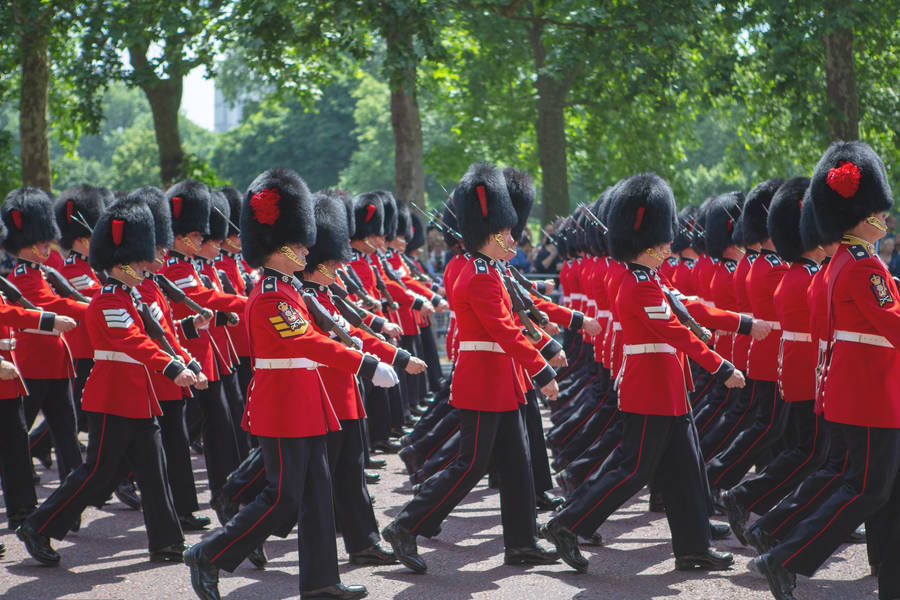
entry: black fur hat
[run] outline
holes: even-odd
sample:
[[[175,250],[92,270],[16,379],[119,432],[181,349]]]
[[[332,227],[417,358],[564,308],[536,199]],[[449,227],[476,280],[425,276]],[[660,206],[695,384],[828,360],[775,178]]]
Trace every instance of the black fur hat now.
[[[141,262],[148,262],[154,260],[156,253],[153,216],[149,208],[142,202],[131,202],[126,199],[117,202],[111,206],[102,214],[97,222],[91,237],[89,262],[92,268],[97,271],[108,270],[117,265]]]
[[[693,246],[695,237],[699,230],[697,227],[697,216],[699,209],[696,205],[688,205],[678,212],[677,217],[676,233],[671,246],[672,253],[677,253]]]
[[[0,215],[8,230],[7,236],[3,244],[5,249],[12,254],[16,254],[23,248],[39,242],[46,242],[59,238],[60,234],[54,214],[52,201],[46,192],[37,188],[29,187],[22,187],[12,191],[7,195],[0,211]]]
[[[747,193],[741,220],[741,232],[742,236],[741,245],[748,246],[765,241],[769,236],[767,221],[769,208],[774,195],[785,179],[776,178],[764,181],[758,184]]]
[[[394,239],[398,230],[398,204],[393,194],[385,190],[377,190],[376,192],[380,195],[384,208],[384,234],[386,242]]]
[[[417,214],[410,213],[410,223],[411,234],[407,241],[406,253],[409,253],[425,245],[425,239],[426,229],[420,218]]]
[[[403,237],[408,242],[412,236],[412,227],[411,214],[409,208],[406,206],[399,206],[397,213],[397,227],[395,237]]]
[[[93,228],[105,208],[114,201],[114,197],[108,189],[84,184],[65,189],[55,203],[54,210],[58,227],[61,233],[59,240],[62,247],[69,250],[77,238],[91,236],[91,231],[79,221],[85,221],[89,227]]]
[[[239,235],[239,231],[233,226],[239,224],[241,211],[242,197],[240,191],[233,187],[229,186],[223,186],[219,191],[224,195],[228,202],[229,208],[229,219],[231,222],[228,226],[227,237],[234,235]]]
[[[224,193],[219,190],[210,190],[211,207],[210,214],[209,233],[203,238],[218,241],[223,241],[228,235],[230,227],[228,221],[231,220],[229,203],[227,198]]]
[[[174,240],[172,229],[172,215],[169,205],[162,190],[154,186],[144,186],[133,191],[123,200],[117,202],[142,202],[148,207],[153,217],[155,238],[156,245],[168,249],[172,247]]]
[[[476,163],[471,165],[454,190],[453,196],[459,229],[465,248],[471,252],[479,251],[491,235],[505,229],[512,229],[518,223],[518,217],[512,204],[503,174],[496,166],[486,163]]]
[[[301,244],[309,248],[316,242],[316,226],[311,195],[305,182],[292,170],[284,168],[269,169],[257,176],[248,188],[242,205],[240,226],[243,258],[253,267],[261,267],[268,256],[286,244]]]
[[[705,222],[705,249],[709,256],[715,259],[722,259],[726,249],[735,244],[734,235],[735,228],[741,219],[744,202],[744,194],[738,191],[734,191],[715,196],[707,207]]]
[[[356,230],[356,220],[354,215],[353,198],[347,191],[339,188],[330,188],[318,192],[340,200],[344,206],[347,218],[347,223],[348,237],[352,240]]]
[[[211,198],[209,189],[206,184],[192,180],[187,180],[175,184],[165,193],[170,206],[172,217],[172,226],[174,235],[184,235],[193,232],[199,232],[206,236],[210,234],[209,226],[211,207]]]
[[[319,265],[330,260],[349,261],[351,257],[346,211],[343,201],[339,197],[318,193],[313,196],[316,233],[316,239],[315,244],[309,247],[309,253],[306,259],[306,271],[311,272]]]
[[[353,207],[355,219],[355,231],[351,239],[361,240],[371,236],[385,236],[385,210],[383,201],[379,191],[360,193],[353,198]]]
[[[674,197],[669,184],[655,173],[641,173],[628,178],[624,183],[616,186],[607,222],[610,255],[616,260],[625,261],[633,259],[646,249],[671,241],[674,236],[673,226],[675,215]]]
[[[536,191],[532,177],[527,172],[512,168],[505,168],[503,172],[509,196],[518,217],[516,225],[512,228],[511,235],[518,243],[526,227],[529,216],[536,198]]]
[[[693,239],[692,248],[699,254],[706,254],[706,233],[707,219],[709,210],[715,196],[711,196],[701,203],[697,211],[696,220],[698,227],[697,235]]]
[[[841,235],[874,213],[888,210],[893,205],[893,198],[883,162],[871,147],[860,141],[846,142],[838,141],[832,143],[818,163],[811,178],[810,191],[818,224],[824,239],[833,241],[840,239]]]
[[[799,229],[800,227],[800,235],[804,249],[807,251],[825,243],[833,243],[840,239],[825,240],[817,221],[814,203],[812,202],[808,186],[804,196],[801,211]]]
[[[809,184],[810,179],[806,177],[797,177],[785,181],[779,188],[771,200],[768,217],[768,231],[777,252],[782,259],[791,262],[798,261],[805,250],[800,234],[800,221],[802,201]]]

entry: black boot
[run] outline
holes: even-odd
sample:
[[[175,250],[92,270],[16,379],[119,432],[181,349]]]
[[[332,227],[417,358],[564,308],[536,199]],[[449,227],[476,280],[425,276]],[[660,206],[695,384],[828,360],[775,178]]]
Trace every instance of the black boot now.
[[[161,562],[170,562],[179,563],[183,562],[183,555],[190,546],[183,542],[181,542],[150,552],[150,561],[158,563]]]
[[[367,589],[361,585],[346,585],[342,583],[315,590],[301,592],[301,600],[355,600],[367,596]]]
[[[764,575],[768,581],[771,593],[776,600],[794,600],[792,592],[796,585],[796,576],[792,573],[776,563],[772,560],[770,555],[767,553],[754,559],[753,561],[760,573]]]
[[[719,552],[709,547],[704,553],[693,555],[676,556],[675,563],[676,570],[682,571],[695,570],[725,570],[731,567],[734,563],[734,559],[732,553],[723,553]]]
[[[427,569],[427,565],[424,561],[418,554],[416,540],[416,535],[410,532],[395,522],[392,522],[382,530],[382,538],[390,544],[396,557],[401,563],[414,572],[419,573],[425,573]]]
[[[250,553],[247,557],[250,562],[258,569],[264,569],[266,564],[268,563],[268,558],[264,548],[264,544],[261,544]]]
[[[553,519],[541,528],[541,536],[555,545],[560,557],[567,564],[580,573],[585,573],[588,568],[588,560],[581,555],[578,545],[576,534]]]
[[[722,501],[731,529],[739,541],[744,545],[748,545],[747,538],[745,532],[745,527],[750,513],[743,507],[729,490],[722,493]]]
[[[559,558],[558,552],[536,544],[533,546],[515,548],[505,548],[504,564],[509,565],[539,565],[554,564],[558,562]]]
[[[131,479],[126,478],[119,484],[114,492],[115,495],[122,503],[135,510],[141,510],[141,499],[136,489],[135,485]]]
[[[58,565],[60,561],[60,555],[51,547],[49,537],[38,533],[27,521],[17,528],[16,533],[17,537],[23,541],[29,554],[39,562],[45,565],[52,566]]]
[[[199,545],[196,545],[184,551],[183,556],[184,563],[189,567],[191,576],[191,583],[194,590],[200,600],[220,600],[218,588],[218,580],[219,568],[206,560],[201,554]]]
[[[210,518],[202,515],[198,516],[191,514],[183,516],[179,516],[179,521],[183,531],[197,531],[204,530],[211,522]]]
[[[390,550],[384,548],[377,543],[365,549],[357,552],[350,553],[349,557],[352,564],[365,565],[388,565],[397,563],[397,556]]]

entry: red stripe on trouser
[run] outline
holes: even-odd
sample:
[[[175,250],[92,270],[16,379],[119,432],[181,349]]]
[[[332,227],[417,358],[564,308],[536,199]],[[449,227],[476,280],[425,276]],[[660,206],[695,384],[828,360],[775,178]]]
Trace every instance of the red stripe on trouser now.
[[[107,415],[104,414],[101,428],[100,443],[99,441],[97,456],[91,471],[82,483],[76,490],[60,507],[56,509],[38,530],[38,533],[42,533],[44,529],[54,518],[58,513],[62,510],[75,498],[88,482],[95,474],[100,463]]]
[[[251,485],[262,475],[266,472],[264,467],[258,470],[256,475],[237,492],[232,496],[232,500],[236,501],[248,488]]]
[[[746,457],[747,455],[772,428],[773,426],[776,415],[777,395],[777,388],[773,388],[772,405],[770,421],[766,427],[740,457],[725,468],[717,478],[713,485],[717,484],[727,472]]]
[[[438,469],[438,471],[442,470],[452,463],[459,455],[460,453],[458,452],[455,454]]]
[[[562,440],[558,443],[563,444],[580,429],[602,406],[602,400],[595,408],[570,430],[568,434],[564,436]]]
[[[646,427],[648,417],[645,414],[643,425],[637,460],[634,470],[621,481],[614,486],[589,510],[576,521],[570,529],[575,530],[580,523],[600,505],[614,491],[635,475],[639,469],[642,455],[643,445],[645,437]]]
[[[755,392],[755,387],[756,383],[754,380],[751,392],[751,401],[747,403],[744,411],[739,418],[713,451],[710,454],[710,458],[714,457],[718,452],[725,441],[730,439],[731,435],[743,420],[752,405],[752,396]]]
[[[828,529],[841,513],[846,508],[862,496],[866,489],[870,452],[870,446],[871,428],[867,428],[867,438],[866,459],[862,489],[862,491],[848,501],[842,506],[822,529],[805,544],[781,564],[786,568],[787,564]]]
[[[698,430],[698,434],[702,433],[715,419],[715,418],[719,413],[726,405],[731,393],[731,388],[726,392],[726,396],[712,414],[707,420]]]
[[[706,393],[713,382],[715,378],[714,377],[710,377],[706,384],[705,384],[703,388],[696,396],[698,400],[702,398]]]
[[[813,502],[837,479],[841,478],[845,472],[848,464],[849,453],[847,453],[843,462],[841,471],[836,474],[823,485],[822,487],[808,502],[785,518],[781,525],[774,529],[771,533],[773,536],[783,527]]]
[[[209,561],[213,563],[226,551],[235,543],[253,531],[259,524],[278,504],[280,500],[283,477],[283,458],[280,438],[278,438],[279,468],[279,479],[277,493],[275,500],[270,508],[263,513],[246,531],[232,541]]]
[[[425,455],[426,460],[429,458],[449,440],[459,429],[458,423],[438,444],[433,447],[431,451]]]
[[[49,431],[49,427],[44,428],[38,436],[34,438],[33,442],[30,445],[28,449],[33,450],[36,445],[46,436]]]
[[[563,402],[559,403],[558,407],[553,412],[557,411],[563,407],[576,397],[579,394],[575,393],[570,397]],[[595,379],[599,376],[595,374],[590,377],[584,385],[586,387]],[[557,379],[561,379],[563,377],[558,375]]]
[[[621,445],[620,441],[612,450],[595,463],[586,476],[585,480],[589,478],[605,461],[612,453],[616,449]]]
[[[437,504],[422,517],[409,531],[413,534],[425,520],[440,506],[447,500],[452,493],[466,477],[473,467],[475,463],[477,455],[478,438],[480,425],[480,411],[476,415],[476,421],[475,438],[473,448],[473,455],[472,460],[469,465],[460,478]]]
[[[775,486],[751,504],[747,509],[748,511],[753,509],[756,505],[771,494],[791,478],[801,469],[810,462],[815,454],[818,440],[818,429],[819,419],[816,417],[815,422],[814,443],[807,458],[790,473],[786,476]]]

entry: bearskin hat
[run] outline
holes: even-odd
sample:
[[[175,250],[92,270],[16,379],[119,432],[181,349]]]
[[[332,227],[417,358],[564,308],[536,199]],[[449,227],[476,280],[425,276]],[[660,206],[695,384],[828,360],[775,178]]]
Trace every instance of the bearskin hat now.
[[[802,203],[799,227],[801,240],[805,251],[808,251],[820,245],[838,241],[840,238],[830,240],[826,240],[823,236],[816,217],[815,206],[810,196],[809,186],[807,188]]]
[[[286,244],[301,244],[309,248],[316,242],[316,227],[312,197],[305,182],[292,170],[284,168],[269,169],[257,176],[247,189],[242,206],[240,226],[243,258],[253,267],[261,267],[268,256]]]
[[[406,252],[409,253],[425,245],[425,237],[426,229],[420,217],[416,214],[410,213],[411,227],[411,234],[407,242]]]
[[[818,224],[824,240],[839,240],[842,234],[852,228],[872,214],[888,210],[894,203],[884,164],[872,148],[863,142],[855,141],[849,142],[837,141],[832,143],[818,163],[811,178],[810,191]]]
[[[406,206],[399,206],[397,213],[397,227],[395,237],[403,237],[407,242],[412,236],[412,227],[411,214],[409,208]]]
[[[768,217],[768,231],[777,252],[782,259],[791,262],[799,260],[805,250],[800,234],[800,227],[801,205],[810,180],[806,177],[797,177],[785,181],[777,190],[771,201]]]
[[[224,193],[219,190],[210,190],[211,207],[210,214],[209,233],[204,238],[219,241],[225,240],[228,235],[230,227],[228,221],[231,220],[229,203]]]
[[[52,201],[46,192],[37,188],[29,187],[22,187],[12,191],[7,195],[0,211],[0,215],[8,230],[7,236],[4,242],[4,248],[12,254],[16,254],[23,248],[39,242],[45,242],[60,238],[60,233],[54,214]]]
[[[91,231],[88,227],[93,228],[104,209],[114,201],[114,197],[108,189],[84,184],[65,189],[55,203],[54,210],[58,227],[61,233],[59,240],[62,247],[66,249],[71,249],[75,239],[82,237],[91,237]],[[87,227],[81,223],[86,223]]]
[[[92,268],[98,271],[108,270],[117,265],[153,261],[156,255],[156,244],[154,232],[154,217],[145,203],[136,201],[131,202],[126,199],[115,203],[102,214],[96,224],[91,237],[89,261]]]
[[[352,239],[361,240],[371,236],[385,236],[385,208],[381,195],[377,192],[366,192],[353,197],[353,207],[355,219],[355,230]]]
[[[172,226],[174,235],[184,235],[193,232],[201,232],[204,236],[210,233],[209,227],[211,207],[211,198],[209,189],[206,184],[192,180],[187,180],[174,184],[166,193],[166,197],[169,203],[172,216]]]
[[[395,197],[389,192],[385,190],[375,190],[381,197],[384,208],[384,236],[386,241],[392,241],[397,234],[398,226],[398,206]]]
[[[519,241],[524,231],[536,197],[536,191],[532,177],[527,172],[512,168],[505,168],[503,173],[510,199],[518,216],[518,221],[510,233],[514,240]]]
[[[702,202],[697,210],[696,221],[698,228],[697,235],[693,236],[692,247],[698,254],[706,254],[706,235],[707,219],[710,207],[715,196],[711,196]]]
[[[667,182],[654,173],[641,173],[628,178],[624,183],[616,186],[607,222],[610,255],[615,259],[621,261],[631,260],[649,248],[672,241],[674,235],[673,226],[675,215],[675,208],[673,192]]]
[[[313,197],[316,232],[315,244],[309,247],[309,253],[306,259],[306,271],[311,272],[319,265],[330,260],[349,261],[351,257],[346,209],[344,203],[339,197],[320,193],[316,193]]]
[[[242,196],[239,190],[230,186],[223,186],[219,191],[224,195],[228,202],[229,210],[229,220],[232,222],[228,224],[227,238],[233,235],[238,235],[241,233],[234,227],[239,223],[240,219],[242,200]]]
[[[330,188],[319,192],[339,200],[344,204],[347,220],[348,238],[353,239],[356,229],[356,220],[354,215],[353,202],[353,197],[345,190],[338,188]]]
[[[744,204],[744,194],[738,191],[734,191],[715,196],[706,209],[705,228],[705,241],[706,251],[711,258],[722,259],[726,248],[736,244],[734,238],[734,232],[741,217]]]
[[[480,249],[492,234],[497,233],[505,229],[512,229],[518,223],[518,217],[511,201],[503,174],[496,166],[486,163],[474,163],[469,168],[454,190],[453,196],[455,209],[458,218],[459,232],[462,236],[464,245],[468,251],[474,252]]]
[[[153,216],[155,239],[155,244],[168,249],[172,247],[174,240],[172,229],[172,215],[168,203],[162,190],[154,186],[145,186],[132,191],[125,199],[116,201],[117,204],[122,202],[135,203],[139,202],[145,204]]]
[[[672,252],[677,253],[693,246],[694,238],[698,233],[697,222],[697,216],[699,209],[696,205],[687,205],[677,213],[677,220],[676,233],[671,246]]]
[[[747,193],[741,218],[742,222],[741,227],[742,239],[740,245],[748,246],[760,243],[769,238],[769,234],[767,222],[769,209],[773,196],[785,180],[780,178],[765,180],[758,184]]]

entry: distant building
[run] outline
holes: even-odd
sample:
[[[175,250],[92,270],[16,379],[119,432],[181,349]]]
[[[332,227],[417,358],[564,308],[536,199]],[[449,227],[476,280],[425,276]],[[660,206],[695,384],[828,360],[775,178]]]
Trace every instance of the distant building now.
[[[215,88],[214,95],[214,131],[217,133],[224,133],[236,127],[241,122],[243,111],[243,99],[238,99],[232,107],[226,100],[222,92],[219,88]]]

